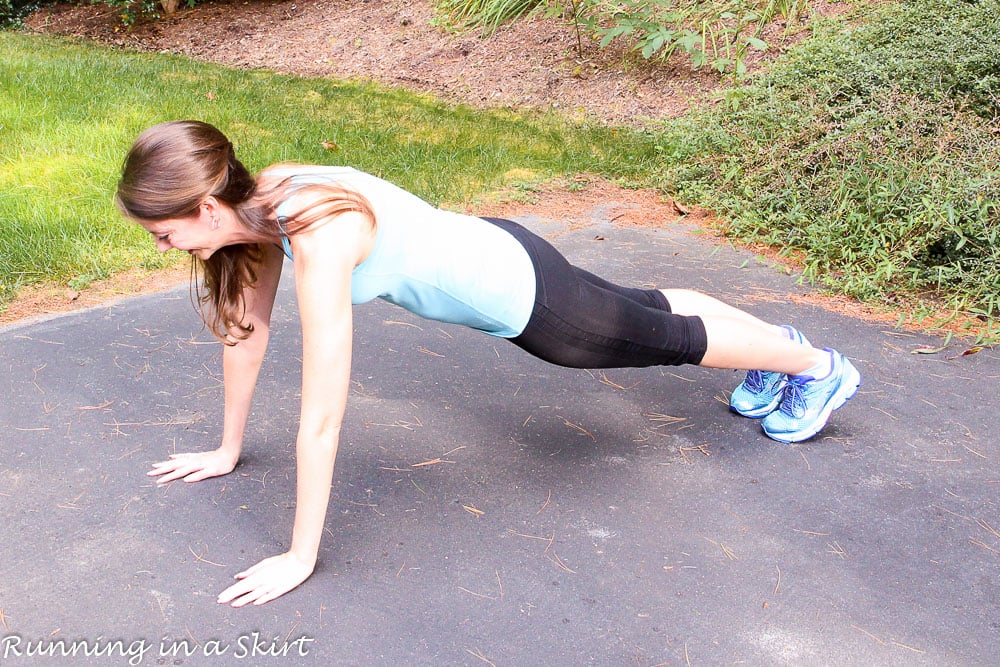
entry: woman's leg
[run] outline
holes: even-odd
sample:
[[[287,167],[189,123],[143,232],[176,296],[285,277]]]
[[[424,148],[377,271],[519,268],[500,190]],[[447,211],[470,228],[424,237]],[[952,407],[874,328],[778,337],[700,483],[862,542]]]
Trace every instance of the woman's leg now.
[[[815,350],[796,333],[794,342],[789,337],[790,330],[773,326],[707,295],[689,290],[641,290],[621,287],[569,264],[551,245],[512,222],[493,221],[519,239],[531,257],[536,271],[536,304],[524,333],[510,341],[543,359],[560,365],[588,368],[690,364],[748,370],[747,377],[768,376],[776,381],[755,391],[767,398],[768,410],[754,416],[762,416],[762,428],[769,437],[784,442],[797,442],[813,436],[824,426],[831,413],[854,395],[862,378],[846,358],[831,350]]]
[[[787,330],[782,327],[769,324],[743,311],[701,292],[682,289],[660,289],[670,304],[672,312],[679,315],[698,315],[704,323],[708,339],[708,347],[700,365],[717,368],[771,371],[793,375],[797,375],[826,361],[828,356],[825,352],[789,339]]]
[[[784,374],[798,374],[826,362],[828,357],[821,351],[790,341],[784,328],[768,324],[751,315],[700,292],[680,289],[646,290],[620,286],[572,265],[550,244],[516,224],[504,220],[488,219],[507,230],[525,246],[536,267],[536,308],[526,330],[512,341],[540,358],[564,366],[591,368],[604,368],[694,363],[709,367],[778,372]]]
[[[614,368],[665,365],[696,364],[702,359],[706,345],[704,327],[700,318],[672,314],[666,298],[659,290],[622,287],[572,265],[551,244],[517,224],[505,220],[486,218],[491,222],[506,230],[524,246],[534,264],[536,276],[535,305],[529,322],[520,335],[509,340],[537,357],[557,365],[578,368]]]
[[[708,339],[708,347],[700,365],[715,368],[754,370],[777,372],[789,375],[799,375],[808,370],[821,365],[827,360],[828,356],[824,351],[790,340],[785,333],[769,333],[740,319],[709,315],[702,317]]]
[[[726,317],[740,320],[776,335],[788,337],[785,332],[780,326],[771,325],[748,313],[704,293],[688,289],[660,289],[669,302],[672,312],[680,315],[717,316]]]

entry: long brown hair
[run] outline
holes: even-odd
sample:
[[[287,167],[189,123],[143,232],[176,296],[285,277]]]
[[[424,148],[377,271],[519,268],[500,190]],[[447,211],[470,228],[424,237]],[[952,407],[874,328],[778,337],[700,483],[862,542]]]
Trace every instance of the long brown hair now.
[[[309,190],[322,190],[323,196],[314,204],[283,221],[280,229],[274,213],[274,191],[287,189],[288,179],[284,179],[264,192],[259,191],[257,181],[236,157],[232,143],[217,128],[199,121],[188,120],[167,122],[149,128],[137,138],[124,161],[115,201],[125,216],[137,221],[154,221],[195,216],[205,197],[212,196],[233,209],[242,226],[255,234],[278,241],[281,234],[297,234],[312,225],[346,211],[359,211],[374,225],[374,214],[370,204],[361,194],[335,186],[307,186]],[[192,280],[203,320],[214,335],[229,345],[248,337],[253,331],[252,323],[245,323],[246,307],[243,290],[255,284],[259,267],[264,255],[264,247],[258,244],[238,244],[217,249],[208,260],[193,257]]]

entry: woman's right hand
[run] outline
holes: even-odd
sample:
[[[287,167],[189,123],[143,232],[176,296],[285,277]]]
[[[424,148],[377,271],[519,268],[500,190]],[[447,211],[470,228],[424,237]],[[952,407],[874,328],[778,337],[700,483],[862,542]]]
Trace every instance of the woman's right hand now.
[[[222,448],[208,452],[171,454],[169,460],[155,463],[147,475],[159,478],[156,484],[161,485],[180,479],[186,482],[194,482],[230,473],[235,467],[238,457],[223,451]]]

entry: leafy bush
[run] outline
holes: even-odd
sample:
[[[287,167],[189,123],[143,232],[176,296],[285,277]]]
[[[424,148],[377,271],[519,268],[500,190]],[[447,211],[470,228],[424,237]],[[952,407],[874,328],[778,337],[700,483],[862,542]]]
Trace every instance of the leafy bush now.
[[[645,59],[666,60],[676,52],[687,53],[694,68],[708,66],[721,73],[734,72],[737,78],[745,73],[744,57],[749,49],[766,50],[767,44],[759,38],[761,28],[778,14],[780,8],[774,0],[764,4],[756,0],[721,0],[683,4],[666,3],[655,0],[622,0],[610,3],[606,1],[595,3],[591,16],[579,19],[586,23],[603,48],[618,40],[627,40],[631,49]]]
[[[22,18],[42,4],[42,0],[0,0],[0,29],[17,26]]]
[[[565,18],[576,38],[578,55],[583,56],[584,40],[597,42],[600,49],[614,42],[625,42],[629,49],[646,59],[667,59],[677,52],[686,53],[695,68],[708,66],[722,73],[733,72],[738,79],[745,71],[744,58],[749,49],[764,50],[768,47],[759,37],[761,28],[776,17],[794,18],[804,11],[808,0],[684,0],[675,3],[668,0],[439,0],[437,10],[447,23],[460,28],[480,27],[485,34],[491,34],[507,21],[515,20],[542,10],[547,16]]]
[[[1000,109],[1000,1],[916,0],[901,6],[881,8],[862,29],[819,36],[783,59],[772,73],[754,85],[730,91],[720,107],[668,125],[659,145],[669,164],[664,180],[684,197],[707,204],[731,219],[729,234],[740,238],[804,252],[806,277],[866,299],[891,300],[898,291],[912,296],[928,291],[945,296],[952,308],[977,314],[995,323],[1000,315]]]

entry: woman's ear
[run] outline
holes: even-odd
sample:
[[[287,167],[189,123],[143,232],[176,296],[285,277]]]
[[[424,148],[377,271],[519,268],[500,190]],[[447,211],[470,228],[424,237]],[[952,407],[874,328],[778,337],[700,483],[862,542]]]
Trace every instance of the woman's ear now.
[[[201,204],[201,213],[206,216],[212,230],[217,230],[220,226],[220,202],[213,196],[208,196]]]

